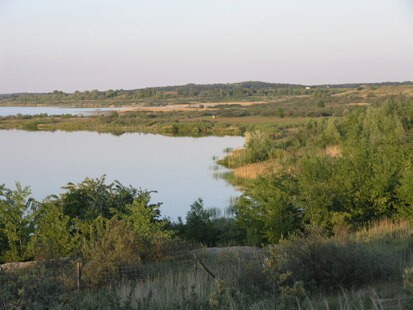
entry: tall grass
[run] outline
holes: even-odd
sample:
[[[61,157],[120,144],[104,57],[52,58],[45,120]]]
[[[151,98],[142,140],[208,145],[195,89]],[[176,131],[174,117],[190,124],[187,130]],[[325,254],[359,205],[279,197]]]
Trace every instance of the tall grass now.
[[[378,257],[370,261],[384,266],[373,266],[378,273],[388,274],[388,270],[392,270],[393,276],[389,277],[377,278],[372,282],[346,289],[340,287],[330,290],[323,287],[314,287],[306,291],[306,297],[277,309],[335,309],[339,310],[386,309],[408,309],[409,304],[413,304],[411,297],[405,294],[401,277],[403,268],[412,264],[411,255],[413,251],[411,244],[413,228],[412,224],[406,221],[383,220],[371,223],[354,233],[344,232],[332,237],[321,237],[320,244],[327,242],[341,247],[342,254],[341,258],[347,257],[349,264],[358,264],[357,259]],[[132,282],[123,282],[117,290],[123,301],[132,296],[136,304],[149,296],[152,309],[210,309],[208,301],[217,289],[215,280],[210,276],[199,266],[197,271],[191,261],[177,263],[167,262],[162,265],[156,264],[146,266],[146,277],[144,281]],[[234,252],[222,250],[214,254],[210,251],[203,256],[204,262],[221,281],[237,292],[232,299],[231,309],[274,309],[273,300],[267,276],[262,272],[263,258],[269,254],[264,250],[257,250],[252,253]],[[316,261],[324,258],[320,256],[309,256],[299,264],[310,264],[311,260]],[[291,268],[293,277],[300,276]],[[369,262],[362,262],[363,266],[367,266]],[[360,248],[365,255],[360,256]],[[286,260],[293,258],[287,255]],[[357,284],[358,279],[352,279]]]
[[[348,236],[349,239],[358,243],[364,244],[372,251],[376,253],[386,253],[394,257],[392,258],[397,261],[401,269],[413,264],[413,225],[410,221],[404,220],[395,221],[390,219],[384,219],[382,220],[372,222],[356,232]]]
[[[142,264],[133,275],[127,275],[116,282],[108,280],[105,286],[95,289],[85,289],[77,293],[74,286],[74,268],[58,268],[54,274],[43,268],[39,272],[27,271],[31,276],[26,278],[23,270],[18,273],[0,273],[0,302],[8,307],[24,305],[35,302],[42,303],[45,299],[50,304],[38,305],[37,309],[48,309],[52,303],[64,309],[237,309],[274,309],[274,302],[279,302],[279,296],[274,296],[272,278],[265,273],[263,267],[265,258],[272,254],[265,249],[242,247],[232,248],[208,248],[196,251],[197,255],[215,277],[215,279],[190,255],[180,259]],[[412,263],[411,256],[413,249],[411,245],[413,228],[411,222],[383,220],[372,223],[353,233],[346,231],[330,238],[322,235],[312,239],[297,236],[289,241],[295,252],[291,252],[282,242],[279,246],[284,252],[288,269],[292,274],[292,280],[303,280],[307,289],[305,297],[294,299],[288,303],[280,303],[276,309],[330,309],[345,310],[384,309],[408,309],[413,303],[411,295],[403,289],[402,270]],[[394,274],[390,277],[374,278],[362,285],[348,286],[345,290],[341,285],[332,290],[322,285],[309,286],[305,279],[300,279],[300,270],[305,270],[325,259],[329,260],[332,257],[347,264],[366,266],[375,262],[384,265],[372,266],[380,272],[390,268]],[[304,252],[312,243],[316,249],[336,249],[340,248],[341,254],[331,252],[314,255],[304,255],[302,260],[296,260],[294,265],[294,258]],[[210,303],[211,298],[218,295],[225,301],[217,308]],[[329,276],[327,269],[319,271],[326,277],[323,283],[334,283],[335,278]],[[36,292],[40,292],[49,298],[40,298]],[[351,280],[356,284],[365,278]],[[370,259],[376,256],[383,259]],[[355,277],[361,273],[354,273]],[[32,284],[36,285],[35,291]]]
[[[235,250],[218,250],[199,254],[202,261],[216,278],[214,278],[198,263],[194,260],[177,261],[146,265],[144,279],[135,281],[122,281],[117,288],[117,292],[123,302],[131,298],[136,306],[141,301],[150,298],[151,309],[174,309],[178,308],[185,309],[192,309],[209,308],[209,300],[212,294],[216,289],[216,279],[223,281],[230,287],[235,287],[246,294],[253,295],[254,291],[259,291],[263,281],[262,267],[264,256],[263,250],[251,248],[239,248]]]
[[[364,226],[358,231],[353,234],[354,239],[360,242],[368,242],[375,241],[386,242],[403,241],[405,242],[410,239],[413,235],[413,225],[410,221],[404,220],[397,221],[389,219],[381,219],[383,220],[374,221]]]

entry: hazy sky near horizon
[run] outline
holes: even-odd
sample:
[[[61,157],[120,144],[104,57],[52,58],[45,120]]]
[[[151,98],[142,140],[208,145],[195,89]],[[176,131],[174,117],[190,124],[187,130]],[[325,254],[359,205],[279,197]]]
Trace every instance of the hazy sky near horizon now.
[[[407,0],[247,0],[35,0],[0,0],[0,93],[52,91],[56,89],[71,92],[77,90],[135,89],[135,88],[192,83],[236,82],[250,80],[307,84],[397,81],[413,80],[413,0]]]

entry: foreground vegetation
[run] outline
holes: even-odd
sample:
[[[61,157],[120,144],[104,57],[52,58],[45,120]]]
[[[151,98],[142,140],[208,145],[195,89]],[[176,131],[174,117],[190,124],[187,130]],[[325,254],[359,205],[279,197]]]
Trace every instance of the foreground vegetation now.
[[[236,150],[219,162],[234,171],[224,176],[235,185],[240,186],[244,193],[234,206],[234,217],[220,217],[211,210],[205,210],[201,199],[194,201],[184,219],[174,221],[161,216],[161,203],[152,203],[150,191],[125,186],[117,182],[107,185],[104,178],[86,179],[79,184],[67,183],[62,194],[49,196],[42,201],[31,200],[29,189],[17,184],[16,190],[0,187],[0,262],[5,263],[27,261],[29,266],[4,264],[0,273],[0,308],[58,309],[350,309],[409,309],[413,303],[413,226],[412,222],[413,184],[413,103],[410,86],[398,86],[392,91],[406,93],[387,96],[390,88],[383,87],[340,90],[319,89],[313,91],[289,89],[279,102],[266,93],[266,103],[244,106],[222,105],[218,107],[168,112],[140,111],[88,117],[17,116],[0,119],[1,128],[24,128],[33,130],[80,129],[117,132],[136,131],[199,135],[215,133],[246,134],[245,149]]]
[[[11,269],[0,272],[1,285],[0,300],[4,308],[55,309],[275,309],[410,309],[413,301],[412,281],[413,277],[412,260],[412,225],[407,221],[393,222],[388,220],[374,223],[354,233],[331,237],[318,228],[309,228],[276,245],[265,248],[206,249],[196,251],[198,260],[191,259],[191,255],[170,258],[155,262],[144,262],[119,266],[111,272],[101,273],[102,268],[111,268],[107,257],[94,264],[95,274],[87,273],[82,277],[81,290],[77,289],[76,259],[66,262],[45,260],[24,269]],[[126,256],[130,255],[130,251],[125,251]],[[96,246],[103,247],[103,242]],[[104,254],[99,250],[98,255]]]

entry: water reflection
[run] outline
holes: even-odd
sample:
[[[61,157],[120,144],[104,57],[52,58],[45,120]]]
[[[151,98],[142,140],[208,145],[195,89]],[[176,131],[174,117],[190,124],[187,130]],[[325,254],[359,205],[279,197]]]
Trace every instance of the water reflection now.
[[[153,197],[153,202],[163,202],[162,214],[174,218],[178,216],[185,217],[190,205],[199,197],[203,198],[206,208],[217,208],[226,213],[224,209],[230,205],[232,197],[237,197],[240,193],[221,178],[215,178],[215,171],[223,172],[227,170],[222,167],[215,167],[212,157],[222,158],[225,154],[224,149],[228,147],[235,148],[242,146],[244,141],[243,137],[204,137],[200,138],[182,137],[169,137],[150,134],[128,133],[118,136],[93,132],[33,132],[13,130],[0,130],[0,143],[2,147],[0,154],[0,184],[5,183],[7,187],[14,188],[14,182],[19,181],[23,185],[30,185],[34,198],[40,200],[48,195],[63,192],[60,188],[68,182],[78,183],[86,177],[96,178],[106,174],[108,183],[118,179],[123,184],[159,191]]]
[[[57,107],[0,107],[0,117],[10,116],[14,116],[18,114],[23,115],[37,115],[41,114],[54,115],[63,115],[67,114],[76,115],[92,115],[106,113],[111,111],[118,110],[129,109],[127,108],[79,108]]]

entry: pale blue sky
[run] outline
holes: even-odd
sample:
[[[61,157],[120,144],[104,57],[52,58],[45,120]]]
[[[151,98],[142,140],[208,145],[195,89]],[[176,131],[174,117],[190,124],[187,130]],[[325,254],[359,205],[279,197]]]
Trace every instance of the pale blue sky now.
[[[91,89],[130,89],[143,87],[197,83],[234,82],[249,80],[310,84],[327,83],[395,81],[413,80],[413,0],[257,0],[253,1],[235,0],[0,0],[0,93],[24,91],[51,91],[55,89],[67,91]]]

